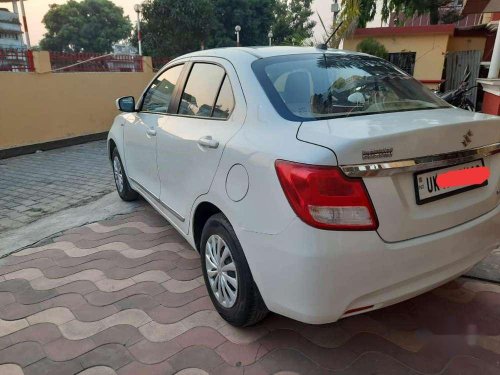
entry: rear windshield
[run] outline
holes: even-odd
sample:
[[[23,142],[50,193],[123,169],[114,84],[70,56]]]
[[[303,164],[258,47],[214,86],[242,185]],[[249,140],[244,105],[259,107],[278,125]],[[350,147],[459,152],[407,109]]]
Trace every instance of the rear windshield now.
[[[403,111],[442,108],[446,108],[450,106],[420,83],[385,60],[365,55],[354,55],[335,53],[325,53],[323,54],[313,54],[280,56],[258,60],[253,63],[252,67],[257,77],[277,111],[285,118],[299,121]]]

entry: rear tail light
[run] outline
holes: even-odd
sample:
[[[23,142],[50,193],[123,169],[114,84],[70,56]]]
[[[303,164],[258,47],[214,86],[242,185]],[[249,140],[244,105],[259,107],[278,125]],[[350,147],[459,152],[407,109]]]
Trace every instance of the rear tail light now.
[[[375,230],[378,226],[376,214],[363,181],[359,179],[347,178],[338,167],[317,166],[277,160],[275,165],[279,179],[285,194],[292,208],[301,220],[316,228],[334,230]]]

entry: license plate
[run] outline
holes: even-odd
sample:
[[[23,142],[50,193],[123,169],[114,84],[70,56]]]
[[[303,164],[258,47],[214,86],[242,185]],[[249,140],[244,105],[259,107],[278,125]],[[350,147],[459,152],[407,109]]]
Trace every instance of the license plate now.
[[[487,179],[484,183],[478,185],[462,186],[444,188],[440,188],[437,183],[437,176],[440,174],[451,171],[473,168],[478,167],[483,167],[484,163],[483,159],[479,159],[472,162],[466,163],[444,168],[440,168],[429,171],[414,174],[414,181],[416,196],[416,203],[419,205],[427,203],[453,195],[466,191],[488,185]]]

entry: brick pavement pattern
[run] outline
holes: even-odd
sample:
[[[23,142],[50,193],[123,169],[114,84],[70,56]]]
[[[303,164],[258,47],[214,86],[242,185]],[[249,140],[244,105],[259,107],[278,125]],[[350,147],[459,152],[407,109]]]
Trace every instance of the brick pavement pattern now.
[[[107,156],[106,141],[97,141],[84,144],[6,159],[0,160],[0,232],[11,229],[17,228],[36,220],[47,214],[53,213],[70,207],[87,203],[101,196],[114,190],[114,184],[112,172]]]
[[[203,283],[199,257],[165,221],[147,206],[133,213],[66,231],[51,244],[27,249],[0,260],[0,374],[102,374],[106,375],[145,374],[406,374],[500,374],[500,285],[467,279],[459,279],[429,293],[391,307],[320,326],[303,324],[272,314],[257,326],[239,329],[227,325],[214,310]]]

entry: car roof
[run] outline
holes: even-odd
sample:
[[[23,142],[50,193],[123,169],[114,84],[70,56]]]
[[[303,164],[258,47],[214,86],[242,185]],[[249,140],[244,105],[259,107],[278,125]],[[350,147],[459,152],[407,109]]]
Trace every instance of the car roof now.
[[[314,47],[275,46],[271,47],[265,46],[256,46],[254,47],[235,47],[217,48],[198,51],[190,53],[180,57],[191,57],[214,56],[230,59],[236,55],[252,55],[255,59],[259,59],[277,56],[321,53],[349,55],[364,55],[359,53],[345,50],[328,49],[326,50]]]

